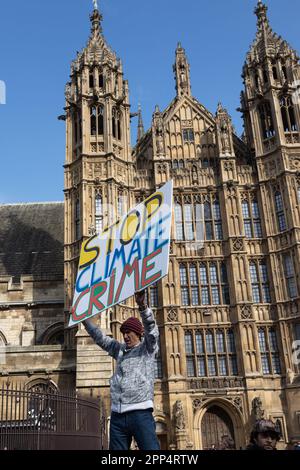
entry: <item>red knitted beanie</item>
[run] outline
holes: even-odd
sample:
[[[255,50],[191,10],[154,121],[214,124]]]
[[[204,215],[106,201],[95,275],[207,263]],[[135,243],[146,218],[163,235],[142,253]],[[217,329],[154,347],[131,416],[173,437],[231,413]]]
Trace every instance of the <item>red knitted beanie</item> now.
[[[130,317],[122,324],[120,329],[121,333],[125,333],[127,331],[132,331],[138,335],[141,336],[143,333],[143,326],[141,322],[136,318],[134,317]]]

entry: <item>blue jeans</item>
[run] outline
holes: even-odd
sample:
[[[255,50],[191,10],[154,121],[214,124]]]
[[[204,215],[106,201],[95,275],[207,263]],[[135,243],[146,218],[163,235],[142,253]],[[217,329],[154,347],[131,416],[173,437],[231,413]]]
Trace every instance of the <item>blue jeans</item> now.
[[[152,409],[148,409],[146,410],[140,410],[132,411],[120,414],[121,413],[112,412],[110,426],[110,450],[129,450],[131,445],[133,436],[140,450],[160,450],[159,442],[158,441],[155,430],[155,422],[152,413]]]

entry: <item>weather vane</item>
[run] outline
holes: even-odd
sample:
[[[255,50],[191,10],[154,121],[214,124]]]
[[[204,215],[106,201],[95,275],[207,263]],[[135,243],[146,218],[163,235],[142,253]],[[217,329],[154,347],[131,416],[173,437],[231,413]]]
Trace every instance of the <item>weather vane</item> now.
[[[97,0],[93,0],[94,8],[96,10],[98,10],[98,4]]]

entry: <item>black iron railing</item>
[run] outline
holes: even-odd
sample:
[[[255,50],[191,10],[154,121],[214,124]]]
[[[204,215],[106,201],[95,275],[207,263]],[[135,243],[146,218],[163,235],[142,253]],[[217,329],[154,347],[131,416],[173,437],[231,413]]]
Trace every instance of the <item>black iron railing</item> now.
[[[9,385],[0,387],[0,450],[71,450],[75,449],[98,450],[104,447],[104,431],[105,422],[100,401],[78,396],[73,392],[59,392],[55,390],[43,391],[32,391],[22,387]]]

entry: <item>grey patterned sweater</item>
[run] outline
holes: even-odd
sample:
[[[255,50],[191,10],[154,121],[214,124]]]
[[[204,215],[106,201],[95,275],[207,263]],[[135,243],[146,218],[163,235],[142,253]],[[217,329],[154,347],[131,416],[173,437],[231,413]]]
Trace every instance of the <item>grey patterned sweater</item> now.
[[[99,346],[117,361],[115,373],[110,380],[111,406],[112,411],[119,413],[136,410],[153,408],[154,382],[155,360],[155,356],[158,350],[158,344],[159,332],[151,309],[147,308],[144,312],[141,312],[141,316],[144,327],[144,337],[141,343],[130,349],[126,349],[126,344],[117,341],[107,336],[89,320],[84,322],[84,326],[97,345]]]

